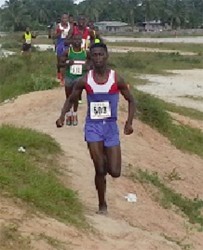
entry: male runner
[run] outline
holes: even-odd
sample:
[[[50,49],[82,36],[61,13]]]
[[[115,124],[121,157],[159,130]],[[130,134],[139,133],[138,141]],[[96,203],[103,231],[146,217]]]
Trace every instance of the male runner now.
[[[91,70],[83,77],[79,79],[71,95],[64,104],[60,117],[56,122],[57,127],[63,126],[66,112],[78,98],[83,89],[85,89],[87,93],[87,97],[88,107],[85,128],[85,137],[95,169],[95,185],[98,193],[99,207],[98,213],[103,214],[107,214],[107,205],[105,196],[106,186],[106,176],[108,172],[113,178],[118,178],[121,173],[121,152],[118,127],[116,122],[117,118],[117,113],[119,92],[122,94],[128,103],[128,116],[125,125],[124,132],[127,136],[133,133],[132,125],[135,109],[134,99],[123,79],[115,71],[108,68],[107,65],[108,54],[106,45],[101,43],[93,44],[90,49],[90,54],[94,69]]]
[[[60,69],[60,59],[64,52],[64,43],[67,38],[71,37],[72,33],[71,25],[69,24],[68,19],[69,21],[69,17],[67,14],[63,14],[61,18],[61,22],[57,25],[55,32],[56,44],[57,62],[57,77],[61,82],[61,83],[63,82],[62,75]]]
[[[88,25],[89,29],[89,35],[90,33],[89,40],[89,47],[95,43],[103,43],[103,39],[102,39],[100,34],[99,31],[98,27],[95,27],[94,23],[93,21],[89,21]]]
[[[82,36],[79,34],[72,36],[71,42],[72,46],[65,52],[64,57],[61,58],[61,66],[66,66],[65,75],[65,87],[66,99],[68,99],[72,92],[74,85],[79,77],[83,76],[86,72],[88,68],[87,61],[87,52],[83,49],[81,48],[82,40]],[[71,110],[72,106],[71,108],[67,110],[66,123],[68,126],[72,125],[76,126],[78,123],[77,113],[78,105],[78,101],[75,101],[73,107],[73,113]]]
[[[86,18],[82,15],[81,14],[78,18],[77,26],[74,26],[73,31],[73,35],[79,34],[82,35],[82,45],[81,47],[85,49],[87,49],[86,46],[86,42],[90,34],[89,33],[89,29],[86,24]]]

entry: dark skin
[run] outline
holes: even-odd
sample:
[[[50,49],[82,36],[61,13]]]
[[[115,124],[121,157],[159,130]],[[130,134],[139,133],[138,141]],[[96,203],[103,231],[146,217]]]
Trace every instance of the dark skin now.
[[[98,142],[94,142],[88,143],[88,148],[95,167],[95,185],[98,193],[99,207],[98,213],[102,214],[106,214],[107,210],[107,205],[105,196],[106,190],[106,177],[107,173],[114,178],[120,177],[121,171],[121,150],[120,145],[115,146],[111,147],[104,147],[104,141],[100,141]],[[109,72],[107,65],[108,54],[105,49],[101,47],[91,49],[91,59],[93,63],[94,71],[94,76],[97,83],[101,84],[107,81]],[[119,76],[117,78],[117,85],[120,92],[128,103],[128,116],[124,128],[124,134],[129,135],[133,133],[132,123],[133,121],[135,110],[135,104],[134,99],[127,86],[123,78]],[[56,122],[57,127],[63,127],[66,112],[75,100],[79,100],[77,99],[85,87],[86,81],[85,75],[83,78],[79,79],[69,99],[65,101],[61,114],[59,118]]]

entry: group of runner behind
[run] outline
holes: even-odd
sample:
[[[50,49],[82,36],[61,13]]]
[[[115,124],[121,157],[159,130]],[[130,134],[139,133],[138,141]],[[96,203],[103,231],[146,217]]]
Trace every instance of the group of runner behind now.
[[[81,15],[77,18],[77,22],[75,22],[72,15],[64,14],[63,13],[60,23],[57,24],[54,36],[55,40],[55,45],[57,57],[57,77],[61,82],[63,86],[64,82],[63,68],[61,72],[61,57],[65,57],[64,56],[65,53],[67,56],[67,52],[72,45],[73,47],[72,40],[76,34],[77,36],[81,35],[81,50],[88,51],[91,45],[92,44],[96,42],[100,42],[102,41],[100,36],[98,32],[94,26],[94,22],[91,22],[87,23],[85,16]]]
[[[67,99],[71,95],[73,88],[77,80],[85,74],[91,67],[91,61],[89,55],[89,49],[92,44],[102,42],[102,40],[95,28],[93,22],[89,22],[87,27],[86,18],[82,15],[78,16],[77,23],[75,23],[72,15],[63,14],[61,18],[61,22],[57,24],[54,36],[56,39],[57,66],[57,76],[60,81],[62,86],[65,85],[65,93]],[[67,112],[66,117],[66,125],[71,126],[69,125],[77,126],[78,122],[77,114],[78,104],[82,102],[81,95],[78,101],[73,104]]]

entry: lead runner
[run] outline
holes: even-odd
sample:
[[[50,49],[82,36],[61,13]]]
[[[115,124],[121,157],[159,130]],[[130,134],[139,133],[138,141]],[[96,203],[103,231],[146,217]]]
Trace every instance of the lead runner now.
[[[106,44],[100,43],[96,43],[91,46],[90,51],[90,55],[93,65],[93,70],[91,70],[84,76],[78,80],[70,97],[65,102],[60,116],[56,123],[57,127],[63,127],[66,112],[79,97],[84,88],[87,93],[88,108],[85,126],[85,140],[87,143],[89,151],[95,167],[95,185],[98,193],[99,207],[98,214],[107,214],[107,204],[105,195],[106,191],[106,177],[107,173],[114,178],[120,177],[121,173],[121,152],[119,136],[119,132],[117,124],[117,114],[119,95],[119,91],[128,103],[128,114],[124,129],[124,134],[129,135],[133,133],[132,125],[135,111],[135,104],[133,96],[130,92],[123,78],[118,75],[115,71],[107,67],[108,52]]]

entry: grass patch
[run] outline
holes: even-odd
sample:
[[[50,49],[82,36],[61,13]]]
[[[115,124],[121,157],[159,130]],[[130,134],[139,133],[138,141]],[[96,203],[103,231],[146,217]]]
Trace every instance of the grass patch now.
[[[139,112],[139,118],[144,122],[156,129],[165,136],[179,149],[185,151],[194,153],[198,155],[203,158],[203,134],[201,130],[184,125],[178,125],[174,124],[172,119],[170,115],[166,111],[165,107],[160,105],[159,100],[149,95],[145,94],[141,92],[136,92],[136,96],[138,101],[137,107]]]
[[[171,117],[167,111],[173,112],[188,116],[196,119],[203,120],[203,113],[195,110],[176,106],[176,105],[167,103],[161,100],[143,92],[139,91],[135,89],[134,91],[135,97],[137,101],[137,105],[138,115],[139,119],[156,129],[162,134],[168,138],[177,148],[183,151],[196,154],[203,158],[203,134],[201,130],[193,128],[183,125],[178,125],[174,124]],[[171,55],[173,56],[168,55],[166,58],[152,54],[140,56],[132,53],[127,57],[123,55],[112,53],[111,60],[110,64],[119,72],[123,72],[123,76],[127,81],[133,83],[136,87],[136,83],[134,77],[135,73],[139,72],[140,70],[146,73],[149,73],[147,68],[148,66],[152,68],[155,73],[161,69],[166,68],[170,65],[171,69],[175,69],[176,66],[172,59],[177,57],[184,58],[186,57]],[[191,62],[187,64],[189,67],[193,67]],[[168,60],[167,65],[164,65],[164,60]],[[153,61],[149,61],[153,58],[157,60]],[[148,60],[147,65],[145,65],[146,60]],[[163,66],[160,66],[161,63]]]
[[[0,129],[0,164],[1,168],[0,175],[0,190],[8,192],[12,195],[19,198],[48,215],[56,218],[62,221],[73,224],[77,226],[85,226],[85,220],[83,216],[83,210],[76,193],[70,189],[63,186],[57,178],[53,169],[56,168],[57,163],[56,158],[57,154],[61,152],[59,145],[49,136],[29,129],[17,128],[4,125]],[[26,153],[19,153],[17,148],[23,145],[26,149]],[[43,168],[39,168],[39,163],[45,167]]]
[[[127,53],[112,53],[110,64],[111,66],[117,68],[121,68],[124,72],[126,69],[131,71],[134,70],[134,74],[165,74],[164,70],[171,70],[176,69],[176,70],[196,68],[203,68],[203,56],[183,56],[178,53],[147,53],[137,52],[135,53],[129,52]]]
[[[178,193],[172,189],[166,186],[160,179],[157,173],[150,173],[148,170],[144,171],[140,169],[137,169],[136,172],[131,173],[129,176],[133,181],[138,181],[143,184],[150,184],[157,188],[159,190],[160,196],[160,204],[165,208],[170,208],[173,206],[177,207],[184,215],[188,217],[190,223],[195,224],[199,224],[203,229],[203,217],[202,213],[203,209],[203,200],[195,199],[193,200],[183,196],[183,195]]]
[[[55,80],[55,69],[56,67],[55,56],[53,52],[37,52],[32,54],[32,56],[30,57],[18,55],[9,56],[8,58],[1,58],[0,61],[0,102],[10,98],[15,97],[19,95],[33,91],[49,89],[56,87],[58,84]]]

